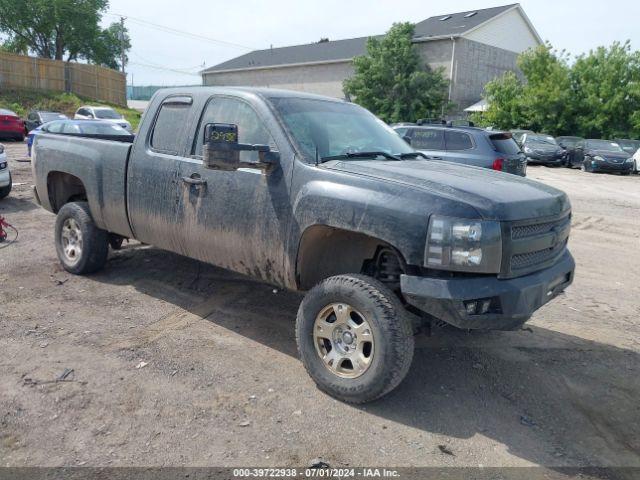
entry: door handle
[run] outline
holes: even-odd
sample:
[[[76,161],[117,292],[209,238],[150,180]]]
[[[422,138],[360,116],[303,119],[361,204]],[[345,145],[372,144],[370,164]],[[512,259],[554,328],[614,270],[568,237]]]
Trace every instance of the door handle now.
[[[442,160],[443,158],[444,157],[434,156],[430,156],[429,159],[436,160]]]
[[[202,179],[198,174],[195,175],[191,177],[182,177],[182,181],[190,185],[206,185],[207,181]]]

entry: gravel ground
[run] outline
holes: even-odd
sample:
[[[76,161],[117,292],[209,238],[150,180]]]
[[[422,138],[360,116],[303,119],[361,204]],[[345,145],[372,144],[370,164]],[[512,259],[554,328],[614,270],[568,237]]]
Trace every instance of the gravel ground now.
[[[3,466],[304,466],[317,457],[336,467],[363,465],[390,466],[640,466],[640,177],[589,174],[574,170],[531,167],[528,176],[562,189],[569,193],[574,209],[571,249],[578,263],[575,283],[566,293],[537,312],[523,331],[474,334],[438,329],[430,338],[420,336],[412,369],[400,388],[384,399],[360,408],[343,404],[317,391],[295,354],[294,321],[300,296],[170,253],[133,243],[112,254],[105,270],[89,277],[75,277],[60,269],[53,242],[54,216],[33,204],[30,163],[24,162],[25,145],[6,143],[15,184],[13,193],[0,203],[0,214],[21,231],[17,243],[0,250],[0,461]],[[54,382],[67,369],[74,369],[65,382]]]

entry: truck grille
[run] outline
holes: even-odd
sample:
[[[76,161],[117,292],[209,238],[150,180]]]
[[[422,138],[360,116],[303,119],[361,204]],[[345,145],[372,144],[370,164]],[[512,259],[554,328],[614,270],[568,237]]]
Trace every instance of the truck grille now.
[[[508,278],[525,275],[546,268],[556,262],[564,253],[567,247],[570,230],[571,216],[570,211],[560,216],[549,219],[520,221],[508,223],[503,226],[503,253],[501,277]]]
[[[511,269],[516,270],[540,264],[556,257],[559,251],[564,250],[567,244],[566,239],[565,241],[552,248],[545,249],[526,253],[513,255],[511,258]]]

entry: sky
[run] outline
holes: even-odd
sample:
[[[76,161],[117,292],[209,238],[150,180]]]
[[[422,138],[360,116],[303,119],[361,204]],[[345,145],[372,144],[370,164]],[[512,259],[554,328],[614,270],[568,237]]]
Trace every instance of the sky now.
[[[426,0],[380,0],[376,1],[354,0],[235,0],[231,1],[209,0],[184,0],[180,2],[163,0],[110,0],[109,13],[102,18],[105,25],[118,20],[123,15],[132,40],[132,48],[129,54],[128,83],[136,85],[188,85],[202,83],[197,71],[254,50],[315,42],[324,37],[334,40],[384,33],[394,22],[409,21],[416,23],[431,16],[508,4],[510,1],[472,0],[452,0],[437,2]],[[591,49],[617,41],[631,40],[632,48],[640,48],[640,1],[624,0],[522,0],[520,4],[542,38],[558,49],[564,49],[573,54],[586,53]]]

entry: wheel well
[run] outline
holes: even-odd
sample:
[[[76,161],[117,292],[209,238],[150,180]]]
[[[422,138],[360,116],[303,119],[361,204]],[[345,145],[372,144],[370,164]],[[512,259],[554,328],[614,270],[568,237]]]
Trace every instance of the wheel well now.
[[[299,289],[308,290],[323,279],[333,276],[346,273],[362,273],[377,278],[387,284],[394,290],[399,289],[399,275],[406,271],[406,264],[401,254],[391,245],[383,240],[360,233],[320,225],[308,228],[304,233],[300,242],[296,266],[296,277]]]
[[[83,200],[87,201],[87,196],[85,187],[80,179],[70,174],[62,172],[50,172],[47,179],[47,187],[50,204],[54,213],[57,213],[63,205],[72,201]]]

